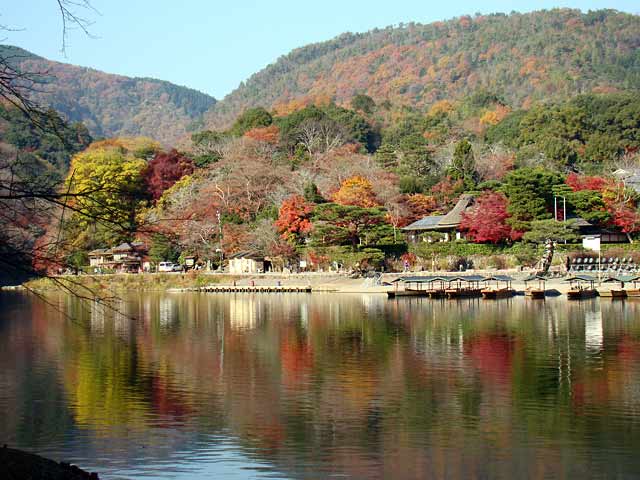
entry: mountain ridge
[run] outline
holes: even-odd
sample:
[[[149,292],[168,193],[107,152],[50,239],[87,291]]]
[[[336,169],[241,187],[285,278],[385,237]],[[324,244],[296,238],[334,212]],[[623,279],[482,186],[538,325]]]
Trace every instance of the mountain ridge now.
[[[269,109],[287,109],[287,103],[311,103],[330,100],[343,104],[358,93],[368,94],[378,102],[389,101],[395,105],[426,107],[440,100],[457,100],[479,89],[492,90],[504,97],[506,102],[515,108],[526,107],[534,102],[554,97],[563,98],[596,90],[640,88],[640,16],[612,10],[601,10],[584,13],[573,9],[555,9],[523,13],[462,16],[449,20],[427,24],[411,23],[371,30],[363,33],[346,33],[325,42],[316,43],[295,49],[253,75],[212,107],[204,116],[208,128],[224,127],[244,109],[259,106]]]
[[[55,109],[72,122],[83,122],[94,137],[135,136],[148,136],[167,144],[173,144],[188,133],[196,125],[200,125],[201,117],[217,100],[206,94],[191,88],[177,85],[167,81],[145,77],[133,77],[108,73],[89,67],[80,66],[49,60],[19,47],[8,45],[0,45],[0,54],[23,71],[41,73],[41,82],[32,97],[38,102]]]

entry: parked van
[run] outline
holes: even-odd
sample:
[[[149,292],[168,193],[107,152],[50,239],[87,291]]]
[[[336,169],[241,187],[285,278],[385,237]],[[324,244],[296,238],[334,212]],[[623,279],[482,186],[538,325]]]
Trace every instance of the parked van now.
[[[158,265],[158,272],[173,272],[174,270],[174,266],[173,262],[160,262]]]

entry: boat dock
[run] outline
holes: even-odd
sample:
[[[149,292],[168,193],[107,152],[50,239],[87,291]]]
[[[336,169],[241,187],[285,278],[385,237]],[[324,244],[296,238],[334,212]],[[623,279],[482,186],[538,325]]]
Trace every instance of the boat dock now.
[[[222,285],[210,285],[194,289],[192,290],[196,291],[212,293],[312,293],[312,286],[250,286],[242,285],[244,286]]]

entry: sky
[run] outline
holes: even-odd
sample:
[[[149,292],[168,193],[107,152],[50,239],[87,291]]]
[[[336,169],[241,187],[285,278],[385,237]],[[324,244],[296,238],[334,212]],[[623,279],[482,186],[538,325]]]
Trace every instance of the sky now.
[[[62,22],[55,0],[21,0],[0,6],[0,24],[13,29],[4,33],[3,43],[16,45],[49,59],[129,76],[157,78],[200,90],[220,99],[250,76],[295,48],[311,43],[328,40],[344,32],[363,32],[373,28],[412,22],[428,23],[467,14],[538,10],[559,7],[579,8],[584,11],[602,8],[608,8],[640,14],[639,0],[579,1],[560,1],[532,0],[519,2],[494,0],[473,1],[377,0],[272,0],[268,1],[246,0],[89,0],[96,11],[76,9],[76,13],[92,22],[89,37],[78,29],[69,32],[66,53],[62,52]]]

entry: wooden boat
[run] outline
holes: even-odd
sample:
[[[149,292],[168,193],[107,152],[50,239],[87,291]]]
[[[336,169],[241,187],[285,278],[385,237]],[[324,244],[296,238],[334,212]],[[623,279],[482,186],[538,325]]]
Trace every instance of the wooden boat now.
[[[615,282],[619,283],[619,288],[603,289],[598,289],[600,296],[613,298],[640,297],[640,291],[637,287],[637,283],[640,277],[636,275],[628,275],[620,274],[622,275],[612,276],[604,280],[605,283],[610,283]],[[629,283],[633,283],[634,288],[625,288],[625,284]]]
[[[524,293],[526,294],[524,295],[533,299],[545,299],[546,295],[546,292],[544,288],[540,288],[530,287],[525,289]]]
[[[480,291],[484,299],[496,299],[509,298],[515,295],[515,291],[512,287],[513,278],[505,275],[491,275],[493,276],[484,277],[483,281],[488,285]],[[489,286],[489,282],[495,282],[495,286]]]
[[[451,299],[462,298],[477,298],[482,296],[482,292],[480,288],[451,288],[445,290],[446,297]]]
[[[570,288],[567,294],[569,300],[578,300],[597,297],[598,293],[594,285],[596,279],[589,275],[575,275],[565,280],[570,282]]]
[[[441,299],[446,297],[446,294],[445,289],[433,289],[428,291],[429,297],[432,298],[437,299]]]
[[[546,299],[546,290],[545,286],[546,282],[546,278],[540,274],[536,274],[528,277],[524,279],[525,287],[524,295],[532,299]],[[529,282],[537,282],[537,286],[528,286]]]
[[[428,290],[406,289],[403,290],[395,290],[387,291],[388,298],[405,297],[428,297]]]
[[[627,298],[627,292],[623,289],[598,288],[597,289],[598,294],[600,297],[611,298]]]
[[[488,299],[496,299],[509,298],[515,295],[515,291],[510,288],[486,288],[481,291],[483,298]]]
[[[567,292],[568,298],[570,300],[578,300],[592,298],[596,297],[598,293],[596,289],[592,288],[587,288],[575,287]]]

